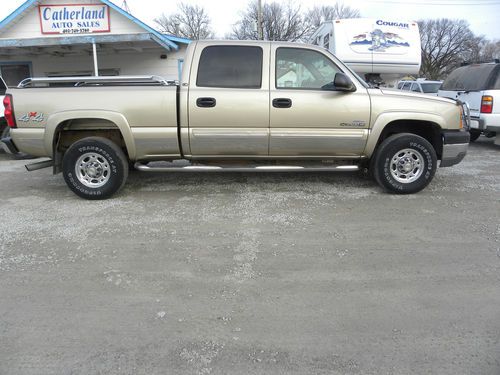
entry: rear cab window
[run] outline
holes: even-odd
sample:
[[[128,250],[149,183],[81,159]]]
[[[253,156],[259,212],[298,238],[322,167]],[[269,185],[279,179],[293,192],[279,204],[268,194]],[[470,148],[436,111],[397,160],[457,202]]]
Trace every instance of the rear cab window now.
[[[262,87],[263,51],[261,47],[253,46],[209,46],[204,48],[201,54],[198,67],[196,86],[201,87],[226,88],[259,89]]]

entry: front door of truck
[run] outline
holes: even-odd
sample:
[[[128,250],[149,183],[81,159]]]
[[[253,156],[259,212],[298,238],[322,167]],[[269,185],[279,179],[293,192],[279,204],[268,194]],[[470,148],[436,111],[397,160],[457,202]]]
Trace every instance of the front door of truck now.
[[[189,140],[192,157],[217,156],[233,156],[238,157],[267,156],[269,144],[269,71],[268,66],[270,45],[266,44],[265,48],[258,44],[247,44],[243,46],[227,45],[209,45],[205,46],[201,43],[196,47],[193,60],[198,64],[193,64],[190,76],[189,91]]]
[[[342,71],[327,55],[308,47],[280,47],[272,44],[271,56],[270,135],[270,156],[318,157],[347,156],[359,156],[363,151],[367,140],[370,118],[370,100],[366,89],[359,85],[356,92],[327,91],[321,87],[332,83],[337,73]]]

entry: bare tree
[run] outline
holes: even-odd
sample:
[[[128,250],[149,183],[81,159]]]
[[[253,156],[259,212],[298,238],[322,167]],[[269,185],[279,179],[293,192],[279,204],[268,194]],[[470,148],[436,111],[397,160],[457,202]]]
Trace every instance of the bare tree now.
[[[421,44],[422,56],[421,75],[433,79],[440,79],[463,62],[467,60],[473,47],[479,42],[470,29],[468,23],[464,20],[439,19],[437,20],[422,20],[418,22],[421,35]]]
[[[481,62],[491,62],[496,59],[500,59],[500,41],[486,41],[486,43],[482,46],[481,55]]]
[[[354,18],[358,18],[362,15],[359,10],[345,5],[342,3],[336,3],[332,6],[316,6],[311,9],[306,13],[305,20],[311,27],[315,28],[319,27],[322,23],[326,21],[330,21],[336,19]]]
[[[191,5],[183,3],[178,4],[178,12],[171,15],[162,14],[154,20],[158,26],[160,31],[169,34],[181,37],[189,38],[195,40],[212,38],[214,34],[211,25],[211,21],[205,9],[196,5]]]
[[[359,18],[361,15],[359,10],[345,5],[342,3],[336,3],[331,6],[316,6],[309,10],[306,14],[304,18],[307,30],[305,39],[309,40],[312,35],[324,21],[331,21],[335,19],[355,18]]]
[[[264,40],[283,41],[296,41],[301,39],[306,34],[307,28],[303,21],[300,9],[300,6],[295,6],[292,2],[284,3],[273,2],[262,5],[262,14],[263,36]],[[242,14],[240,19],[233,28],[233,32],[229,37],[231,38],[245,40],[258,40],[257,26],[258,18],[258,1],[253,0]]]

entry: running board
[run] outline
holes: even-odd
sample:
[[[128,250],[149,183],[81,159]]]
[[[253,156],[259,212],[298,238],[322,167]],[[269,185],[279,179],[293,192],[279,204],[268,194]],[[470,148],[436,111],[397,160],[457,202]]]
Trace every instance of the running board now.
[[[315,166],[301,165],[242,165],[238,166],[230,165],[212,165],[190,164],[182,166],[175,165],[174,163],[167,162],[168,166],[154,165],[152,166],[139,163],[135,163],[135,168],[141,171],[150,172],[331,172],[354,171],[360,170],[360,167],[356,165],[331,165],[319,166],[316,164]]]
[[[37,162],[25,165],[25,167],[29,172],[45,168],[52,167],[54,164],[53,160],[45,160],[43,161]]]

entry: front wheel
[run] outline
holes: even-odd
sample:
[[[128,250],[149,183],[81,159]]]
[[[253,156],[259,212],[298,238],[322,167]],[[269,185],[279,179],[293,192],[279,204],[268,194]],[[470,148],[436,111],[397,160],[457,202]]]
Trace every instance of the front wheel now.
[[[63,176],[68,186],[74,193],[83,198],[92,200],[105,199],[110,197],[123,187],[128,176],[128,161],[122,150],[114,143],[106,138],[98,137],[89,137],[80,140],[71,145],[64,155],[63,160]]]
[[[383,141],[376,151],[372,165],[374,177],[378,184],[390,192],[398,194],[408,194],[415,193],[425,188],[431,181],[434,176],[437,165],[437,158],[436,153],[432,145],[425,139],[419,136],[407,133],[392,135]]]

